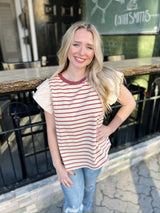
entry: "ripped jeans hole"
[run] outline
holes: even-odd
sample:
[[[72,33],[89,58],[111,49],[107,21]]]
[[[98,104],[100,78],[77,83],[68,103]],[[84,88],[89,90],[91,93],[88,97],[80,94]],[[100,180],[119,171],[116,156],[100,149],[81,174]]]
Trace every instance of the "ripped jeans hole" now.
[[[95,189],[95,185],[92,185],[87,187],[84,189],[87,191],[94,191]]]
[[[66,208],[65,213],[81,213],[83,209],[83,204],[80,204],[82,205],[78,208],[77,209],[74,205],[72,208],[67,207],[69,208]]]

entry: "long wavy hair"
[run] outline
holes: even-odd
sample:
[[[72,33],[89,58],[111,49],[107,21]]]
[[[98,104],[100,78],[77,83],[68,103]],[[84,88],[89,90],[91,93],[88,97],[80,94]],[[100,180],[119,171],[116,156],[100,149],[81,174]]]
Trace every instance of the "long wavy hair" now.
[[[104,113],[106,109],[110,111],[111,109],[110,105],[114,103],[119,95],[119,91],[120,85],[123,81],[123,74],[114,70],[114,69],[108,67],[104,67],[103,64],[103,58],[102,41],[100,36],[95,26],[86,22],[80,21],[82,22],[77,22],[75,23],[67,30],[62,39],[61,46],[57,54],[58,58],[59,65],[58,69],[54,74],[52,77],[56,76],[67,69],[69,65],[68,54],[69,49],[73,41],[76,30],[83,29],[92,33],[94,40],[94,57],[92,61],[86,68],[87,78],[89,83],[97,92],[102,102]]]

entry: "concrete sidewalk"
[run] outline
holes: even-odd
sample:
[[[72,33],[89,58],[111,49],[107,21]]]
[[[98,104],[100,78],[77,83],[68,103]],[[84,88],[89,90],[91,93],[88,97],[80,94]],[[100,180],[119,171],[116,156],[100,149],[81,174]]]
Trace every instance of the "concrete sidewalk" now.
[[[93,209],[93,213],[153,213],[160,213],[160,153],[153,156],[136,164],[130,168],[120,172],[115,175],[110,176],[99,182],[98,182],[94,200]]]

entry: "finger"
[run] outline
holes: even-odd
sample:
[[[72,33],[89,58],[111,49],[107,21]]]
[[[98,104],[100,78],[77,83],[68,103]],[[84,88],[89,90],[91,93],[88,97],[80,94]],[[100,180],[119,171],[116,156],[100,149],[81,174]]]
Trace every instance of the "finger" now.
[[[64,186],[67,187],[71,188],[71,186],[68,181],[64,180],[63,183]]]
[[[97,139],[99,140],[105,136],[102,134],[97,134]]]
[[[70,177],[68,175],[67,181],[70,182],[68,183],[73,185],[74,184]],[[66,172],[72,175],[75,176],[75,173],[72,171],[68,171]]]
[[[107,137],[103,134],[98,136],[97,135],[97,140],[102,140],[106,138]]]
[[[71,171],[67,171],[68,173],[74,176],[75,176],[75,173],[74,172],[70,170]]]
[[[74,183],[70,178],[68,181],[69,184],[74,185]]]
[[[73,181],[69,178],[68,178],[66,182],[71,185],[74,185]]]
[[[63,183],[64,186],[67,187],[71,188],[71,185],[73,185],[73,183],[69,178],[68,180],[64,180]]]
[[[101,127],[97,128],[97,134],[100,134],[101,132]]]

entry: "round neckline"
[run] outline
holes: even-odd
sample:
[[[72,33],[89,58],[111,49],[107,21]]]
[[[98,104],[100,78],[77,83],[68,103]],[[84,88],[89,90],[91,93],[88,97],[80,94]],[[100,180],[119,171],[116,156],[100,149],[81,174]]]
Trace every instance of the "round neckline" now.
[[[86,80],[86,76],[81,79],[78,81],[71,81],[65,78],[62,74],[63,73],[59,73],[59,76],[61,80],[69,84],[73,85],[80,84],[84,81]]]

